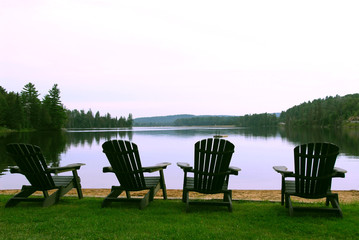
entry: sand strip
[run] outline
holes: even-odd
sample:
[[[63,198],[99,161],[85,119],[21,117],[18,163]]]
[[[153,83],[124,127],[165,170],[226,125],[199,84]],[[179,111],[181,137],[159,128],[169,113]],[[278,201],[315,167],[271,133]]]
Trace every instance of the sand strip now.
[[[233,190],[233,200],[261,201],[267,201],[280,202],[281,195],[280,194],[280,190]],[[359,202],[359,191],[353,190],[349,191],[332,191],[339,194],[339,199],[340,203],[348,203]],[[110,193],[110,189],[83,189],[83,193],[84,197],[104,197]],[[205,199],[219,199],[223,198],[223,194],[218,194],[208,195],[196,193],[190,193],[190,198]],[[182,190],[168,189],[167,191],[168,199],[180,199],[182,195]],[[21,190],[0,190],[0,194],[13,195]],[[323,199],[316,200],[293,198],[294,201],[312,202],[319,201],[323,201]],[[65,195],[72,196],[77,196],[76,190],[73,189]],[[144,195],[144,190],[139,192],[132,192],[134,197]],[[162,191],[159,191],[155,198],[159,200],[162,196]],[[41,196],[41,191],[37,193]],[[124,192],[121,196],[125,196]]]

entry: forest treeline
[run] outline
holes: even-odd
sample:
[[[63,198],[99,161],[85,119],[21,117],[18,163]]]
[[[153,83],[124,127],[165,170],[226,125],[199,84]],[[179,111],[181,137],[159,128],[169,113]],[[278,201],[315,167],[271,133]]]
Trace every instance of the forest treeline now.
[[[73,111],[68,110],[67,112],[68,120],[66,126],[68,128],[113,128],[132,127],[133,117],[132,119],[132,114],[129,114],[127,119],[124,117],[116,118],[118,117],[112,118],[108,112],[104,117],[100,115],[99,111],[97,111],[94,116],[93,113],[90,109],[85,113],[84,109],[79,111],[77,110],[71,110]]]
[[[281,113],[279,121],[284,123],[288,126],[314,126],[318,127],[333,126],[337,127],[356,122],[359,122],[359,94],[350,94],[342,97],[338,95],[334,97],[327,97],[323,99],[318,99],[311,101],[309,101],[293,107]]]
[[[136,119],[133,118],[131,113],[126,117],[114,118],[108,113],[102,117],[98,111],[94,114],[90,109],[86,112],[83,110],[69,110],[65,108],[61,102],[60,95],[60,91],[57,84],[52,87],[42,100],[39,99],[39,94],[34,84],[28,82],[20,93],[8,92],[0,85],[0,127],[12,129],[28,129],[51,130],[65,128],[105,128],[128,127],[136,126]],[[273,114],[265,113],[240,116],[208,116],[176,115],[170,123],[166,123],[166,125],[179,126],[199,126],[230,125],[242,127],[271,127],[280,124],[284,124],[287,126],[312,126],[316,127],[337,126],[359,122],[359,94],[351,94],[341,97],[342,96],[328,97],[306,102],[288,109],[280,114]],[[158,125],[155,118],[151,118],[151,125]],[[145,126],[145,121],[139,124]],[[168,121],[168,115],[165,120]]]
[[[40,94],[38,92],[34,84],[30,83],[25,85],[20,93],[12,92],[7,92],[6,89],[0,86],[0,127],[17,130],[22,129],[51,130],[57,130],[63,128],[94,128],[117,127],[132,127],[132,116],[130,113],[127,119],[125,117],[113,118],[108,112],[105,116],[101,116],[98,111],[94,116],[91,110],[86,112],[83,110],[69,110],[64,107],[61,101],[60,91],[56,83],[52,87],[42,100],[39,99]]]
[[[292,127],[301,127],[305,126],[316,127],[325,127],[332,126],[339,127],[345,125],[355,124],[359,123],[359,94],[351,94],[342,97],[338,95],[334,97],[328,97],[302,103],[278,114],[271,114],[267,113],[239,116],[193,116],[186,118],[181,118],[176,120],[170,125],[179,126],[201,126],[205,125],[209,126],[220,125],[230,125],[242,127],[271,127],[281,124]]]
[[[241,116],[202,116],[187,118],[177,119],[174,123],[175,126],[210,126],[217,125],[215,126],[226,125],[232,125],[242,127],[270,127],[278,125],[278,119],[276,114],[261,113],[263,114],[257,114]]]

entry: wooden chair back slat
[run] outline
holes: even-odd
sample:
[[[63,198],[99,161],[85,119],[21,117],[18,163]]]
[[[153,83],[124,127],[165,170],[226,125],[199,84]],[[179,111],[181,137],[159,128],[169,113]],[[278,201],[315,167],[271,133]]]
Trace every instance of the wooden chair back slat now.
[[[146,186],[142,168],[139,154],[137,145],[131,142],[122,140],[113,140],[105,142],[102,146],[103,151],[106,155],[122,187],[128,190],[143,190]]]
[[[294,172],[295,176],[295,189],[298,194],[305,196],[318,196],[326,194],[329,189],[330,191],[333,170],[337,156],[339,153],[339,149],[336,145],[328,143],[310,143],[297,146],[294,150],[294,164],[295,168]]]
[[[195,144],[194,161],[194,188],[201,192],[207,193],[216,192],[222,190],[225,180],[228,175],[228,169],[234,149],[234,145],[228,141],[223,139],[214,139],[210,138],[199,141]]]
[[[21,143],[13,143],[6,146],[7,151],[12,157],[20,169],[24,174],[33,187],[37,188],[40,190],[46,190],[53,189],[55,185],[53,179],[50,174],[46,171],[47,169],[47,165],[44,157],[39,147],[34,145]]]

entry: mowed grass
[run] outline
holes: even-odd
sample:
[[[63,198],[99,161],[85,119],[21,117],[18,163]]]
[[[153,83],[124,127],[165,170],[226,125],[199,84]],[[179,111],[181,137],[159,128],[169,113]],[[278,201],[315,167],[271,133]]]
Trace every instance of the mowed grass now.
[[[186,205],[179,200],[154,200],[145,210],[139,210],[135,203],[114,203],[108,208],[101,208],[102,198],[86,198],[79,200],[73,197],[63,197],[58,204],[47,208],[42,208],[39,203],[22,203],[12,208],[4,208],[5,203],[12,196],[0,195],[0,239],[359,239],[359,203],[345,204],[341,205],[344,215],[343,219],[330,215],[325,215],[316,213],[300,214],[294,217],[289,217],[287,209],[278,203],[264,202],[234,201],[232,214],[225,207],[201,206],[191,206],[190,212],[186,213]]]

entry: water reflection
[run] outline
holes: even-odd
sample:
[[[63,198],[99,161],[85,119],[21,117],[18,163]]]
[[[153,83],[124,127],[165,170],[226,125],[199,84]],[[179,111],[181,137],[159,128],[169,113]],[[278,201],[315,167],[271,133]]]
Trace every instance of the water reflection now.
[[[327,128],[316,128],[314,129],[308,128],[292,129],[280,128],[278,132],[283,139],[287,139],[296,145],[303,143],[312,142],[330,142],[335,144],[340,147],[340,152],[348,156],[359,156],[359,129],[341,129],[335,128],[331,129]]]
[[[165,172],[168,188],[181,188],[183,173],[176,167],[176,162],[181,161],[193,162],[193,145],[198,140],[216,135],[227,135],[229,140],[235,144],[236,150],[232,163],[243,169],[239,176],[231,179],[232,189],[280,189],[280,178],[272,169],[272,165],[285,165],[292,167],[292,150],[294,146],[302,143],[322,141],[337,144],[340,148],[340,156],[337,162],[337,166],[345,168],[349,171],[345,181],[341,181],[339,185],[333,182],[333,187],[337,186],[337,189],[357,189],[359,156],[359,131],[355,129],[311,129],[259,128],[255,129],[210,127],[155,127],[151,128],[115,129],[71,129],[67,131],[57,132],[13,133],[0,136],[0,189],[19,188],[27,182],[25,178],[9,174],[7,168],[15,163],[8,157],[5,151],[5,144],[12,142],[21,142],[30,143],[40,146],[50,166],[57,166],[75,162],[83,162],[87,165],[82,168],[80,173],[84,188],[104,187],[109,189],[112,184],[117,184],[115,177],[101,172],[103,166],[109,165],[102,151],[101,144],[109,139],[125,139],[136,142],[139,147],[141,157],[146,166],[167,160],[173,163]]]

